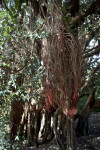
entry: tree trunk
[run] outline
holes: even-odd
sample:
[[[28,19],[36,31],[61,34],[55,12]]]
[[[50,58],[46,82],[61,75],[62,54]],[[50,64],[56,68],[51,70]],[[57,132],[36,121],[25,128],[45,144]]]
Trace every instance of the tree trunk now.
[[[54,116],[54,130],[57,142],[60,149],[61,150],[76,150],[76,141],[74,127],[74,118],[68,119],[64,114],[64,119],[62,121],[62,126],[60,130],[61,131],[57,131],[58,117],[58,116],[61,112],[61,110],[62,109],[58,108]],[[65,141],[66,138],[66,143]],[[62,131],[62,135],[61,133]]]
[[[43,143],[45,143],[49,140],[48,137],[51,133],[52,132],[51,127],[51,116],[46,110],[45,115],[45,123],[42,133],[42,140],[40,144]],[[51,136],[52,136],[52,135],[51,134]]]
[[[68,118],[66,122],[67,134],[67,150],[76,150],[76,139],[74,127],[74,119],[72,118],[69,120]]]
[[[19,128],[22,117],[23,111],[23,106],[24,104],[22,100],[19,101],[15,100],[11,103],[11,118],[12,122],[11,133],[11,141],[14,141],[17,134],[18,128]]]
[[[94,108],[95,102],[95,91],[96,90],[92,89],[89,95],[88,99],[83,108],[81,112],[81,115],[79,117],[76,129],[76,133],[78,136],[81,135],[87,135],[88,133],[88,119]]]
[[[41,122],[41,112],[39,108],[38,107],[35,111],[35,118],[34,122],[35,120],[34,125],[34,138],[33,136],[34,140],[34,144],[36,148],[38,145],[38,135],[40,130]]]

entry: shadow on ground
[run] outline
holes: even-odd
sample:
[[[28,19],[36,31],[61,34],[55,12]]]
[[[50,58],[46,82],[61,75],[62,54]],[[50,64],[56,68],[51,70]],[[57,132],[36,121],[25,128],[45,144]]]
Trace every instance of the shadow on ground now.
[[[86,136],[82,136],[78,138],[77,139],[77,150],[100,150],[100,112],[95,112],[97,113],[92,113],[89,119],[89,134]],[[50,143],[42,145],[41,146],[37,148],[29,147],[24,147],[20,150],[59,150],[58,145],[57,147],[56,141],[54,138]]]

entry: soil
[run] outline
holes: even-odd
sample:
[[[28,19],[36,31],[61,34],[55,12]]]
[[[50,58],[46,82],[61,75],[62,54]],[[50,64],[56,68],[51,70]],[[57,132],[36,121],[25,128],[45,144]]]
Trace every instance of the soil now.
[[[92,113],[90,117],[89,118],[89,134],[86,136],[82,136],[77,138],[77,150],[100,150],[100,112],[95,112],[97,113]],[[50,143],[42,145],[41,146],[37,148],[29,147],[26,148],[25,146],[22,150],[59,150],[58,146],[57,146],[55,138],[50,142]]]

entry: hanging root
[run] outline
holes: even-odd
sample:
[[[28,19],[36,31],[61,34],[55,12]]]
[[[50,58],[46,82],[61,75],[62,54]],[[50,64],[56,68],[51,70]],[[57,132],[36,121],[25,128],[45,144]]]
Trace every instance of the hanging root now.
[[[47,20],[46,25],[46,31],[47,29],[50,33],[49,34],[49,38],[44,38],[42,42],[42,52],[41,52],[45,67],[46,70],[44,90],[45,90],[49,104],[53,106],[56,101],[57,101],[59,105],[63,108],[64,106],[64,110],[68,113],[64,113],[67,115],[69,112],[71,112],[72,117],[75,113],[77,109],[78,99],[78,89],[80,85],[81,73],[82,53],[77,37],[73,36],[66,26],[65,22],[63,20],[62,13],[57,8],[59,7],[54,6],[54,8],[50,8],[48,14],[50,16]],[[59,93],[59,99],[56,98],[57,93]],[[52,92],[54,88],[55,92]],[[71,111],[69,110],[73,110],[74,111]],[[52,91],[51,93],[49,92]]]
[[[54,118],[54,123],[53,121],[54,125],[54,129],[53,127],[54,131],[58,145],[60,149],[61,150],[66,150],[64,144],[65,143],[61,140],[60,135],[57,130],[58,117],[59,115],[62,111],[62,109],[60,108],[58,108],[55,113]],[[64,129],[64,126],[63,127]]]

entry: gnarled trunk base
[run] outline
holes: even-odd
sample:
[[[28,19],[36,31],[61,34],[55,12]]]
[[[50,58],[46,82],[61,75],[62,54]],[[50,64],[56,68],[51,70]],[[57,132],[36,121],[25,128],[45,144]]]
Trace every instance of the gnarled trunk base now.
[[[58,119],[59,114],[60,116],[61,110],[62,109],[58,108],[54,116],[54,132],[56,137],[57,143],[60,149],[61,150],[76,150],[76,139],[74,127],[74,118],[68,119],[63,113],[62,126],[59,131],[58,129],[57,131]]]

